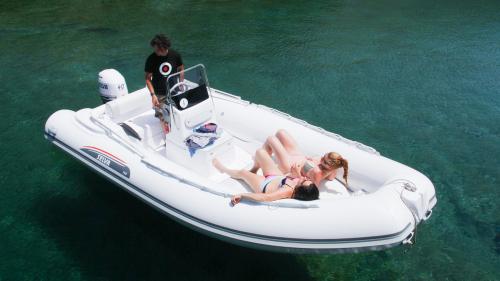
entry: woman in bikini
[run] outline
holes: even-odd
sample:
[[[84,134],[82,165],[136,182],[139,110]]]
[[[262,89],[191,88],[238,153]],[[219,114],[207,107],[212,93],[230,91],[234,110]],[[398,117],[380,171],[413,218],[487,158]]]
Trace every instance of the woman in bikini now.
[[[344,171],[343,178],[347,187],[348,164],[347,160],[337,153],[333,152],[326,153],[324,156],[312,158],[306,156],[300,151],[296,142],[290,134],[285,129],[280,129],[274,136],[270,136],[265,142],[263,147],[270,156],[274,153],[276,161],[280,170],[284,173],[292,172],[308,178],[318,187],[323,179],[334,180],[336,176],[336,170],[341,167],[342,167]],[[255,173],[260,167],[258,162],[256,161],[253,168],[250,171]]]
[[[255,160],[262,169],[264,176],[258,175],[247,170],[233,170],[226,167],[216,159],[213,160],[213,164],[220,172],[225,173],[233,178],[244,180],[252,189],[253,193],[244,193],[233,196],[231,201],[233,205],[238,203],[243,199],[248,199],[256,201],[271,201],[289,198],[308,201],[318,199],[319,195],[318,188],[310,181],[302,177],[296,175],[293,177],[288,176],[281,171],[267,152],[263,149],[257,149],[255,156]]]

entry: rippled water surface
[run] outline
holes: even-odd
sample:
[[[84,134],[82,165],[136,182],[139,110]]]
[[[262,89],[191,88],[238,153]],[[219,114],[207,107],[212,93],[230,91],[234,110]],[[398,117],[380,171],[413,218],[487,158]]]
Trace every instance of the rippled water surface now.
[[[0,280],[386,280],[500,280],[500,274],[500,47],[500,2],[495,0],[463,1],[438,0],[324,1],[86,1],[5,1],[0,2],[0,121],[0,166]],[[173,39],[173,48],[181,52],[187,65],[204,63],[213,86],[286,112],[329,130],[374,147],[384,155],[422,171],[434,182],[439,202],[431,219],[419,227],[417,244],[411,248],[397,247],[386,251],[337,255],[288,255],[256,251],[227,244],[192,231],[167,218],[89,170],[42,139],[44,122],[52,112],[62,108],[75,109],[95,106],[100,103],[97,91],[97,73],[104,68],[116,68],[126,77],[130,91],[144,86],[143,63],[150,50],[148,42],[156,32],[164,32]]]

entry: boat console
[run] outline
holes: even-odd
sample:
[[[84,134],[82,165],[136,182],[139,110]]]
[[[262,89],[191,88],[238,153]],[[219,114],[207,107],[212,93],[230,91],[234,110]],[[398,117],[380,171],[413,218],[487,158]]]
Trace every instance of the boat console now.
[[[165,136],[166,150],[166,157],[171,160],[197,172],[200,175],[209,177],[218,174],[212,164],[213,157],[217,157],[226,163],[234,163],[237,158],[241,159],[243,154],[247,154],[246,152],[236,147],[232,136],[222,128],[217,121],[214,104],[204,66],[202,65],[197,65],[183,71],[170,75],[167,82],[167,98],[170,115],[170,132]],[[194,135],[204,142],[212,143],[203,147],[195,149],[188,147],[187,140]],[[217,124],[217,130],[213,132],[199,132],[199,129],[207,124]],[[242,158],[251,158],[249,155]]]

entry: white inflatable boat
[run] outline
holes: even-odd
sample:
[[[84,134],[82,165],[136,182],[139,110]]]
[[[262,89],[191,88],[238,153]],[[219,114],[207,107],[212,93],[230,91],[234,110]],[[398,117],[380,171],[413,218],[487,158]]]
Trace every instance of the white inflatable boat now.
[[[76,111],[60,110],[51,115],[45,126],[45,137],[60,148],[129,192],[176,220],[195,230],[231,243],[261,249],[285,252],[318,253],[327,252],[352,252],[382,249],[401,244],[412,244],[418,223],[429,218],[436,203],[435,191],[432,183],[426,176],[409,167],[382,156],[374,149],[357,142],[349,140],[274,109],[243,100],[239,97],[209,87],[204,67],[199,65],[184,71],[184,80],[180,81],[179,74],[170,76],[171,114],[171,132],[165,136],[151,106],[151,100],[148,90],[144,88],[92,109],[83,109]],[[233,207],[230,203],[230,195],[249,191],[245,184],[218,172],[211,163],[215,156],[232,168],[249,168],[252,164],[252,156],[257,148],[279,129],[286,129],[297,139],[302,150],[308,155],[321,155],[329,151],[336,151],[349,160],[349,190],[344,186],[341,179],[343,172],[339,172],[337,180],[324,182],[320,188],[320,199],[313,201],[300,201],[289,199],[262,203],[245,201]],[[217,124],[222,131],[214,143],[198,150],[192,156],[184,140],[193,134],[193,129],[210,122]],[[126,83],[112,79],[100,82],[101,91],[126,91]]]

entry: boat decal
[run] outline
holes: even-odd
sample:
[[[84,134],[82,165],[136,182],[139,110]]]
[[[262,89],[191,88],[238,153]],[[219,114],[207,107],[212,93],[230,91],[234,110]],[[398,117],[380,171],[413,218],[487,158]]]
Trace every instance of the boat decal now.
[[[126,162],[112,154],[106,151],[96,147],[92,146],[85,146],[81,148],[83,148],[95,150],[99,152],[103,153],[111,157],[117,161],[118,161],[125,165],[126,163]]]
[[[353,247],[353,252],[355,249],[368,248],[373,249],[390,247],[401,243],[405,237],[400,236],[410,230],[413,224],[409,223],[402,229],[394,233],[389,234],[365,237],[358,237],[335,239],[313,239],[297,238],[279,237],[250,233],[229,228],[211,223],[193,216],[178,209],[162,201],[148,193],[126,180],[120,177],[99,165],[92,165],[91,163],[96,161],[90,161],[89,157],[74,149],[56,138],[50,140],[62,148],[73,154],[75,158],[82,157],[85,161],[82,162],[104,175],[112,177],[123,185],[139,193],[147,198],[139,197],[140,199],[152,201],[165,209],[160,208],[152,204],[149,205],[157,208],[164,213],[175,219],[187,224],[196,229],[207,230],[196,226],[185,220],[191,220],[211,228],[231,234],[259,240],[286,243],[292,243],[296,245],[298,249],[312,250],[300,246],[305,244],[326,245],[332,246],[347,243],[361,243],[377,241],[391,240],[399,237],[401,238],[399,243],[392,242],[384,245],[374,245],[366,247]],[[331,248],[326,250],[345,251],[349,248],[339,248],[335,249]],[[166,210],[176,213],[184,218],[175,217]],[[280,246],[274,245],[268,245],[274,248],[281,248]],[[255,242],[248,242],[251,244],[260,244]],[[225,237],[228,236],[218,234]],[[212,230],[211,233],[215,234]],[[231,239],[240,240],[235,238]]]
[[[96,147],[90,146],[83,146],[81,150],[102,164],[107,166],[125,177],[130,178],[130,170],[124,161],[115,156],[110,153]]]

